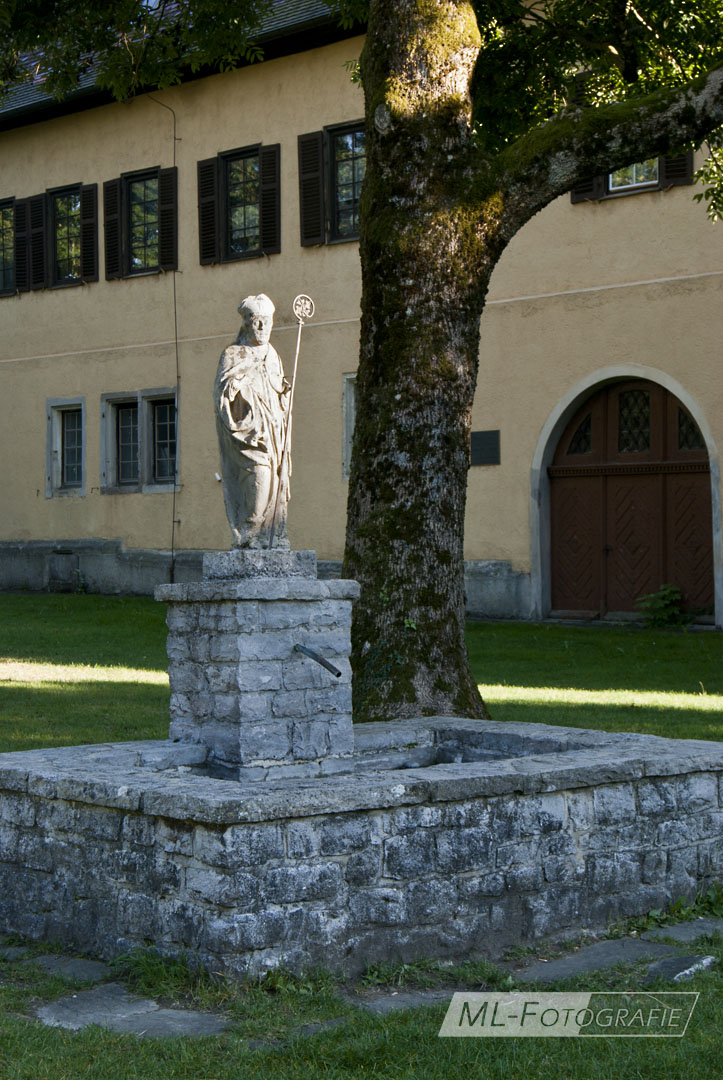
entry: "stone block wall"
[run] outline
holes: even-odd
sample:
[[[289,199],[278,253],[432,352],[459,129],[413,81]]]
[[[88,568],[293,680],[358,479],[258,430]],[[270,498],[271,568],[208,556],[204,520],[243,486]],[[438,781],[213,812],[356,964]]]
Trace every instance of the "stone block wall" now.
[[[213,762],[236,768],[236,775],[245,780],[314,776],[349,770],[353,750],[350,651],[351,605],[360,588],[355,582],[342,580],[322,581],[308,577],[259,577],[238,580],[210,580],[196,584],[159,586],[155,596],[169,605],[167,618],[171,716],[170,735],[173,740],[202,743],[210,750]],[[297,644],[312,650],[337,669],[337,676],[296,649]],[[251,554],[297,556],[305,553],[260,552]],[[222,553],[228,560],[235,553]]]
[[[128,744],[114,766],[110,748],[70,770],[68,749],[0,757],[0,932],[72,942],[104,956],[153,942],[165,952],[190,951],[214,969],[242,975],[286,964],[297,971],[315,964],[353,973],[378,960],[498,955],[506,945],[530,943],[544,934],[603,927],[613,918],[645,913],[683,896],[690,899],[703,881],[720,874],[723,858],[723,764],[720,752],[708,767],[702,749],[676,772],[649,775],[649,765],[630,755],[606,769],[593,762],[585,784],[579,762],[572,778],[569,752],[536,771],[515,762],[448,766],[281,784],[242,785],[142,767],[143,744]]]
[[[117,540],[68,539],[63,541],[0,541],[0,590],[49,590],[74,591],[80,588],[90,592],[152,595],[156,586],[166,582],[193,582],[201,579],[203,558],[209,553],[196,550],[177,550],[172,558],[170,552],[153,549],[127,549]],[[513,619],[528,619],[533,615],[529,573],[512,569],[510,563],[502,561],[466,561],[465,566],[465,589],[468,616],[475,617]],[[341,577],[341,561],[320,560],[317,566],[319,577],[324,579]]]

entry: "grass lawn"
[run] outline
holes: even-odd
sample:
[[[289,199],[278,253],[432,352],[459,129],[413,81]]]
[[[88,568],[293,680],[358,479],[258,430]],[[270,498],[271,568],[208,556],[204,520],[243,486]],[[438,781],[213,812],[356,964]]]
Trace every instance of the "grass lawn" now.
[[[150,961],[139,955],[122,965],[118,974],[133,992],[175,1004],[222,1012],[233,1022],[221,1036],[187,1039],[142,1039],[91,1028],[78,1032],[49,1029],[28,1020],[38,999],[48,1000],[79,990],[81,985],[45,975],[40,970],[0,961],[0,1076],[5,1080],[320,1080],[594,1080],[709,1080],[720,1075],[721,1036],[720,1017],[723,977],[714,968],[685,983],[684,989],[701,994],[684,1038],[523,1039],[518,1038],[438,1039],[446,1003],[377,1017],[353,1005],[340,994],[341,987],[328,975],[294,979],[282,973],[270,976],[266,985],[230,983],[192,975],[178,963]],[[544,991],[640,991],[647,964],[643,962],[544,987]],[[470,963],[451,973],[442,985],[477,990],[500,987]],[[723,964],[723,937],[707,942],[703,949]],[[660,981],[644,988],[651,991],[671,990],[671,986]],[[333,1026],[314,1028],[330,1020],[338,1021]]]
[[[169,696],[165,654],[165,607],[149,598],[105,597],[93,595],[0,594],[0,752],[44,747],[167,737]]]
[[[0,960],[0,1079],[7,1080],[355,1080],[367,1077],[402,1080],[702,1080],[722,1075],[723,940],[719,937],[704,949],[718,958],[718,966],[684,986],[701,994],[686,1036],[681,1039],[437,1039],[446,1005],[379,1017],[351,1006],[329,976],[296,980],[279,973],[264,986],[231,984],[190,975],[182,966],[136,958],[118,971],[131,990],[163,1001],[222,1011],[234,1021],[224,1035],[200,1039],[146,1040],[93,1028],[76,1033],[43,1027],[29,1020],[34,1004],[81,988],[35,969]],[[634,627],[594,628],[476,622],[467,629],[472,665],[494,718],[723,740],[723,634],[646,631]],[[35,595],[0,595],[0,750],[166,736],[168,721],[164,609],[150,599]],[[638,965],[552,986],[545,990],[640,990],[645,966]],[[455,973],[456,987],[499,988],[501,978],[487,965],[470,963]],[[301,1027],[339,1018],[339,1025],[314,1031]]]
[[[493,718],[616,731],[631,731],[677,738],[723,740],[723,633],[705,630],[647,630],[634,625],[603,627],[515,623],[469,623],[466,631],[471,665]]]
[[[469,623],[467,636],[472,666],[493,718],[656,734],[671,737],[723,740],[723,634],[709,631],[652,631],[630,626],[604,628],[515,623]],[[0,751],[168,736],[168,688],[166,672],[164,606],[149,598],[105,597],[92,595],[0,594]]]

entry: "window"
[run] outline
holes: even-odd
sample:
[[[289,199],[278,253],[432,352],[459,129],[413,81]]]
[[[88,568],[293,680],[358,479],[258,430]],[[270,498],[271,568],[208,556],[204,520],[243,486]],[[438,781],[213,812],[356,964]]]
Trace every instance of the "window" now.
[[[103,189],[106,280],[110,280],[148,273],[176,270],[178,265],[177,254],[177,171],[175,167],[166,169],[155,168],[124,174],[119,178],[104,182]]]
[[[158,483],[168,482],[175,483],[176,465],[176,408],[174,400],[153,402],[152,408],[153,422],[153,480]]]
[[[620,390],[618,401],[618,444],[617,448],[619,453],[642,453],[650,450],[651,426],[651,411],[650,394],[644,390],[636,389]]]
[[[156,175],[130,181],[127,186],[128,204],[128,233],[129,273],[133,273],[159,269],[159,185],[158,176]]]
[[[352,124],[333,127],[300,136],[298,142],[300,199],[301,245],[306,246],[357,239],[359,234],[359,204],[366,163],[364,126],[360,121]]]
[[[62,421],[61,480],[61,486],[69,488],[82,486],[83,429],[82,410],[76,408],[63,410],[61,414]]]
[[[80,194],[78,189],[66,192],[52,194],[50,201],[52,227],[52,279],[54,284],[77,284],[81,279],[81,239],[80,216]]]
[[[227,258],[259,253],[261,244],[260,232],[259,191],[259,154],[248,154],[235,158],[230,158],[225,161],[225,186],[226,190],[224,247]]]
[[[258,145],[222,152],[215,157],[197,162],[200,264],[207,264],[253,258],[281,252],[280,215],[280,146],[275,144],[267,146]]]
[[[85,402],[83,398],[75,399],[50,399],[47,403],[46,491],[46,497],[85,494]]]
[[[76,184],[15,201],[12,206],[12,219],[9,213],[3,213],[3,264],[7,266],[11,229],[14,241],[12,268],[15,289],[19,292],[57,286],[75,286],[98,280],[97,213],[97,186]],[[2,278],[7,282],[7,270]]]
[[[5,200],[0,203],[0,294],[9,294],[15,291],[15,276],[14,267],[15,261],[14,242],[14,207],[13,200]]]
[[[330,235],[332,239],[347,239],[359,237],[359,203],[366,162],[365,151],[365,134],[363,129],[356,128],[346,131],[329,133],[330,163],[329,189],[330,193]]]
[[[697,425],[690,415],[682,407],[678,407],[677,425],[678,447],[679,451],[706,451],[706,445],[701,432]]]
[[[573,434],[567,449],[567,455],[591,454],[592,450],[592,414],[588,413],[581,421]]]
[[[174,389],[155,389],[123,393],[109,393],[101,396],[101,492],[106,493],[123,493],[172,489],[176,481],[177,461],[177,420],[176,395]]]
[[[693,155],[691,151],[683,154],[650,159],[627,166],[604,176],[595,176],[582,183],[571,191],[571,202],[593,201],[648,191],[663,190],[673,186],[687,185],[693,183]]]
[[[138,403],[123,403],[118,405],[116,412],[115,434],[116,438],[117,481],[119,485],[137,485],[139,480],[139,448],[138,425]]]
[[[658,185],[659,158],[654,158],[627,166],[610,173],[608,179],[609,192],[625,191]]]

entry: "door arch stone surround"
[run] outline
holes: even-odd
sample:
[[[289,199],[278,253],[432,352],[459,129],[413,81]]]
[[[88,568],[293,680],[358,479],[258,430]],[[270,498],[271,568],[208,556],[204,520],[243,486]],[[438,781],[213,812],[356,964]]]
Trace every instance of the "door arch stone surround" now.
[[[550,491],[547,469],[551,464],[560,438],[565,428],[585,398],[610,383],[633,378],[659,384],[679,399],[696,422],[704,439],[709,458],[713,528],[714,613],[716,627],[723,628],[723,539],[721,522],[720,467],[719,453],[704,412],[697,401],[676,379],[664,372],[644,365],[617,364],[590,373],[576,383],[556,404],[542,428],[533,457],[530,479],[531,587],[531,618],[545,618],[551,609],[550,552]]]

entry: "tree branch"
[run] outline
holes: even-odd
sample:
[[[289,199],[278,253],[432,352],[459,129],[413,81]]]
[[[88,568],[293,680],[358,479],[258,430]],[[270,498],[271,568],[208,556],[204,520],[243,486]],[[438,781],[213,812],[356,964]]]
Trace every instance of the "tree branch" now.
[[[690,85],[658,91],[642,98],[587,109],[562,112],[548,122],[522,136],[500,153],[494,167],[505,202],[505,215],[513,232],[551,201],[593,175],[610,172],[634,162],[661,155],[688,145],[698,146],[710,133],[723,124],[723,63]],[[485,169],[489,170],[489,158],[485,158]],[[485,187],[489,185],[488,171]]]

